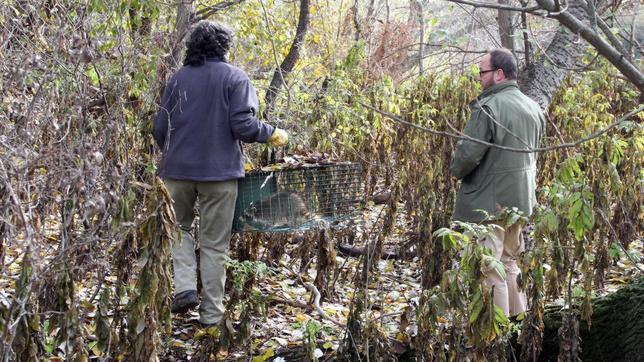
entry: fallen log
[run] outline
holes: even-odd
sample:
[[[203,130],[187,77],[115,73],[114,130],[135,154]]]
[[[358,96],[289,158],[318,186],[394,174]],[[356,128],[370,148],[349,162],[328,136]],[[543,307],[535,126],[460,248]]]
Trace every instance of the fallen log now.
[[[355,257],[359,257],[365,254],[365,248],[351,245],[342,244],[338,244],[337,249],[340,254],[344,256]],[[386,260],[391,259],[396,260],[401,259],[398,253],[393,252],[389,251],[383,250],[381,257],[381,259]]]
[[[644,361],[644,276],[614,293],[593,300],[593,311],[590,326],[585,321],[580,321],[579,329],[581,341],[581,351],[579,357],[584,361]],[[563,313],[560,306],[550,306],[545,310],[544,319],[545,324],[542,353],[539,360],[556,360],[559,352],[559,344],[558,331],[561,326]]]
[[[599,298],[595,298],[592,303],[593,309],[590,326],[585,321],[579,321],[578,312],[576,317],[579,322],[580,343],[581,343],[579,358],[583,361],[644,361],[644,277],[640,277],[630,284],[611,294]],[[544,315],[544,329],[542,350],[537,361],[558,361],[560,341],[558,332],[562,324],[563,309],[561,305],[551,305],[546,307]],[[416,349],[410,349],[400,355],[398,361],[414,361],[419,360]],[[511,338],[508,355],[518,357],[521,353],[521,345],[516,343],[516,335]]]

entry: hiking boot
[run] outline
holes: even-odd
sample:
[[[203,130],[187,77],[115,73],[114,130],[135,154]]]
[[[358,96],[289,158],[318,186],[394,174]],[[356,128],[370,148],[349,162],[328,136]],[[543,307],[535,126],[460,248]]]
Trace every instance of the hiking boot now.
[[[179,293],[174,296],[171,308],[171,312],[177,314],[184,313],[195,307],[199,305],[199,300],[198,295],[196,290],[188,290]]]

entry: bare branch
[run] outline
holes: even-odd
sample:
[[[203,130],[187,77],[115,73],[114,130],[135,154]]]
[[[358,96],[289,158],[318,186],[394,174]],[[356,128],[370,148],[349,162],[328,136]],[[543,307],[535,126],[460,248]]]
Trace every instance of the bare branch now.
[[[515,53],[515,45],[514,28],[513,21],[514,13],[510,11],[506,10],[499,9],[497,17],[497,23],[499,27],[499,33],[502,45],[513,53]],[[509,0],[498,0],[499,4],[504,5],[509,4]],[[525,14],[525,11],[520,13]]]
[[[628,113],[610,125],[579,140],[574,142],[555,145],[547,147],[521,149],[517,148],[503,146],[483,141],[469,136],[457,130],[458,134],[433,129],[403,120],[401,117],[385,111],[380,110],[369,105],[360,102],[359,104],[366,108],[384,116],[396,122],[439,136],[445,136],[461,140],[465,140],[495,148],[513,152],[526,153],[546,152],[558,149],[571,148],[599,137],[628,119],[638,113],[644,111],[644,105],[641,105],[636,109]]]
[[[319,315],[325,319],[330,321],[336,325],[340,327],[345,327],[345,325],[337,320],[327,315],[325,311],[320,307],[320,301],[321,295],[317,288],[313,284],[309,283],[304,283],[305,287],[311,291],[314,295],[314,305]]]
[[[621,53],[607,42],[604,38],[568,11],[565,10],[558,13],[549,13],[548,16],[557,20],[566,27],[576,34],[578,34],[589,43],[610,62],[632,83],[638,88],[640,92],[644,93],[644,75],[636,65],[628,61],[624,54]],[[550,11],[556,11],[555,7],[550,0],[536,0],[544,9]]]
[[[616,243],[622,250],[627,257],[640,272],[644,274],[644,270],[638,266],[638,262],[626,249],[622,243],[619,239],[619,235],[618,235],[610,221],[604,212],[599,207],[595,207],[595,211],[601,216],[602,220],[609,228],[611,232],[617,241]]]
[[[632,59],[629,53],[624,49],[623,45],[612,32],[611,30],[605,22],[601,17],[596,17],[597,24],[609,41],[611,45],[615,47],[617,51],[618,51],[625,56],[632,62]]]
[[[264,18],[266,23],[266,29],[270,36],[271,45],[273,57],[278,74],[281,81],[284,85],[287,91],[288,103],[290,106],[291,96],[290,88],[285,79],[284,74],[280,65],[277,54],[277,50],[276,45],[274,40],[274,36],[270,28],[270,22],[268,17],[268,13],[265,6],[263,1],[259,0],[263,11]],[[270,89],[266,92],[270,91]]]
[[[310,0],[300,0],[300,8],[296,33],[288,53],[276,70],[271,81],[265,97],[265,103],[264,118],[266,119],[272,112],[277,94],[281,86],[286,84],[284,77],[292,71],[299,58],[301,48],[303,47],[310,20]]]
[[[537,11],[543,9],[539,6],[525,7],[517,7],[506,5],[500,5],[496,3],[491,3],[479,2],[463,0],[448,0],[446,1],[451,2],[472,6],[476,8],[486,8],[502,10],[512,11],[533,13]]]
[[[196,15],[193,22],[197,22],[208,18],[215,14],[233,6],[241,4],[245,0],[229,0],[227,1],[223,1],[214,5],[206,7],[197,11]]]
[[[537,39],[537,36],[533,33],[531,28],[527,28],[530,34],[535,40],[534,43],[541,52],[545,59],[547,59],[549,63],[555,67],[563,70],[581,72],[591,70],[591,66],[595,63],[598,58],[600,54],[598,53],[589,61],[587,65],[571,66],[566,66],[561,64],[553,59],[548,53],[539,43]]]
[[[521,71],[519,78],[520,90],[538,103],[544,110],[548,108],[553,96],[562,85],[565,78],[570,72],[565,68],[575,68],[577,63],[582,61],[584,52],[587,47],[587,43],[580,41],[578,35],[564,29],[563,24],[560,29],[556,32],[546,47],[541,48],[539,39],[535,38],[533,42],[542,52],[544,56],[532,58],[532,62]],[[587,17],[587,12],[581,1],[570,0],[566,11],[585,21]],[[532,34],[530,22],[526,29]]]
[[[525,12],[521,12],[521,18],[522,34],[524,46],[524,53],[525,63],[528,67],[532,62],[531,58],[532,56],[532,52],[529,39],[527,32],[528,24],[527,16]],[[521,0],[521,4],[526,7],[527,1]]]

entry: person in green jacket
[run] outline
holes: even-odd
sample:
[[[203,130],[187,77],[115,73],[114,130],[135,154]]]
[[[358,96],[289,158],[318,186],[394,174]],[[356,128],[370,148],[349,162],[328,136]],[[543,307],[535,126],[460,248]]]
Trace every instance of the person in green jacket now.
[[[482,58],[479,64],[479,78],[483,92],[469,104],[472,113],[463,133],[467,136],[488,143],[484,144],[469,140],[459,140],[450,167],[451,173],[462,181],[457,196],[453,219],[466,222],[496,224],[493,234],[480,241],[484,246],[491,248],[494,256],[504,264],[506,275],[505,279],[492,268],[484,270],[487,285],[494,288],[494,302],[509,316],[514,316],[527,310],[525,294],[518,288],[517,279],[520,272],[515,259],[524,249],[520,222],[507,227],[501,217],[503,211],[510,208],[516,208],[526,216],[531,215],[536,201],[536,169],[537,153],[505,150],[499,147],[528,150],[539,147],[540,141],[545,129],[545,117],[539,105],[520,91],[517,84],[517,63],[512,53],[508,49],[500,48],[491,51]]]

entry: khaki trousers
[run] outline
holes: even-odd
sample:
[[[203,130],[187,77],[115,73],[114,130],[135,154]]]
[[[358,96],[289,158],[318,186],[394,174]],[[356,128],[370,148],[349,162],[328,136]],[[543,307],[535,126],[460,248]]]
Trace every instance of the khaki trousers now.
[[[491,249],[495,258],[503,263],[506,274],[506,278],[501,277],[493,268],[485,268],[484,272],[486,279],[486,284],[490,287],[494,286],[494,300],[495,304],[502,308],[506,316],[514,316],[527,310],[526,294],[518,287],[517,279],[520,274],[516,259],[520,253],[524,251],[524,243],[521,233],[521,225],[518,223],[504,229],[498,223],[491,234],[479,241],[482,245]]]
[[[189,290],[197,290],[196,270],[197,266],[194,241],[191,231],[193,221],[195,217],[194,206],[198,199],[200,220],[199,227],[200,257],[200,271],[202,286],[202,300],[200,304],[200,322],[206,324],[217,323],[222,319],[224,312],[223,298],[226,275],[225,270],[225,257],[228,251],[231,234],[237,190],[237,180],[202,182],[166,179],[164,182],[173,200],[173,205],[181,231],[181,239],[173,246],[172,253],[174,272],[175,294]]]

